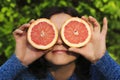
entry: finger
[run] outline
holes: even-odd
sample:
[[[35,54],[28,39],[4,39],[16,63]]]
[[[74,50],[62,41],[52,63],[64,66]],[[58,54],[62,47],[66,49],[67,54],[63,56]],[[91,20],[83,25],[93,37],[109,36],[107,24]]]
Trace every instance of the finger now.
[[[51,47],[50,49],[44,50],[43,53],[45,53],[45,54],[51,51],[52,49]]]
[[[88,18],[84,16],[82,16],[81,19],[86,20],[84,21],[88,22]]]
[[[74,48],[70,48],[67,50],[77,53],[81,52],[77,49],[75,48]]]
[[[53,49],[51,48],[50,48],[46,50],[44,50],[38,49],[34,47],[28,42],[27,43],[28,48],[36,52],[40,52],[41,50],[41,53],[45,53],[43,54],[47,53]]]
[[[28,22],[27,24],[23,24],[23,25],[18,28],[23,31],[27,29],[30,25]]]
[[[80,17],[87,22],[91,30],[92,31],[93,31],[93,27],[91,23],[89,22],[88,18],[87,18],[84,16]]]
[[[84,54],[83,50],[82,50],[78,48],[69,48],[68,51],[74,52],[82,55],[83,57],[84,55],[83,52]]]
[[[31,24],[36,20],[33,19],[31,20],[30,20],[29,24]]]
[[[102,35],[106,36],[108,27],[108,22],[106,17],[104,17],[103,22],[103,27],[101,33]]]
[[[23,34],[30,25],[29,23],[25,24],[24,24],[17,29],[13,32],[13,35],[19,34]]]
[[[93,24],[93,28],[94,32],[100,32],[100,25],[96,19],[91,16],[89,16],[89,21]]]
[[[23,34],[23,31],[19,29],[17,29],[12,33],[15,34]]]
[[[86,22],[87,22],[90,27],[91,24],[89,22],[88,18],[84,16],[82,16],[81,19],[82,19]]]

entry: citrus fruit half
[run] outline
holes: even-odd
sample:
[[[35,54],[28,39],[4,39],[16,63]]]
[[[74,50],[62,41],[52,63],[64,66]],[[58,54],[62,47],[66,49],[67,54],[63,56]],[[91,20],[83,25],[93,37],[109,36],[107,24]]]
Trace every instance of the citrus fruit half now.
[[[43,49],[41,50],[47,49],[53,46],[56,42],[58,37],[58,33],[57,29],[53,23],[49,20],[45,18],[40,18],[42,19],[38,19],[31,24],[28,30],[27,39],[28,37],[28,42],[34,47],[38,49]]]
[[[61,29],[61,37],[65,44],[66,44],[71,47],[81,47],[87,44],[91,37],[91,31],[89,26],[87,22],[86,22],[80,18],[76,17],[74,17],[69,19],[63,24],[63,25]]]

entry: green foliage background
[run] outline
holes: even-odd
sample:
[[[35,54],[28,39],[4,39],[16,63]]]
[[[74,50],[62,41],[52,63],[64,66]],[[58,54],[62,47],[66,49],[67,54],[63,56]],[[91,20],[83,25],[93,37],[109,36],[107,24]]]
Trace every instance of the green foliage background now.
[[[15,43],[12,33],[14,29],[15,29],[22,24],[26,23],[30,20],[39,18],[42,13],[42,10],[49,7],[54,6],[69,6],[73,7],[82,15],[90,16],[90,15],[96,18],[101,24],[102,26],[102,20],[105,15],[107,17],[109,22],[109,26],[107,38],[107,49],[110,53],[110,54],[114,60],[116,60],[119,64],[120,62],[120,39],[120,18],[120,0],[0,0],[0,65],[2,64],[14,53]]]

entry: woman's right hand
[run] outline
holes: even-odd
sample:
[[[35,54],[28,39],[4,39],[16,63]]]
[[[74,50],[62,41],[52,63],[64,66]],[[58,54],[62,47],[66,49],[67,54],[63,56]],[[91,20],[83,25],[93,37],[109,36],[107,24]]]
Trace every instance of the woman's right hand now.
[[[44,51],[36,49],[29,44],[27,40],[27,30],[32,22],[34,22],[34,20],[31,20],[29,23],[25,24],[24,24],[14,31],[13,33],[16,43],[15,52],[16,56],[22,63],[22,64],[26,66],[30,64],[39,58],[44,54],[45,54],[46,51]]]

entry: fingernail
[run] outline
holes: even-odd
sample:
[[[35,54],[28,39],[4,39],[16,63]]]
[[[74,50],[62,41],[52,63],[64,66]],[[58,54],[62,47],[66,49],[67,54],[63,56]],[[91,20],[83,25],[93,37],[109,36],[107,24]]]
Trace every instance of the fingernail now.
[[[91,16],[89,16],[89,18],[94,18]]]
[[[30,24],[28,23],[24,26],[30,26]]]
[[[80,17],[83,18],[85,18],[85,16]]]
[[[23,33],[23,31],[19,29],[16,29],[21,33]]]
[[[36,20],[32,19],[31,19],[29,23],[30,23],[30,24]]]
[[[67,49],[70,51],[71,51],[74,49],[72,48]]]
[[[34,21],[36,19],[31,19],[31,21]]]
[[[107,20],[107,17],[104,17],[104,20]]]

